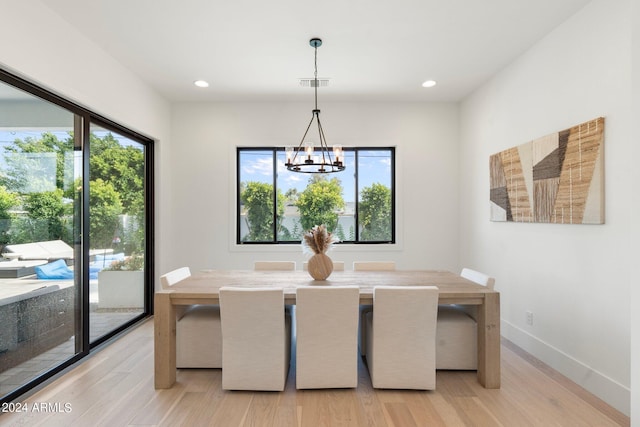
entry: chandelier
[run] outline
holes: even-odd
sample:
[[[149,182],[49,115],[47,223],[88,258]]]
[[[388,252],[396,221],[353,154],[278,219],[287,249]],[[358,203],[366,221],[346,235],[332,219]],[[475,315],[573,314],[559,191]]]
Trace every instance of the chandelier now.
[[[324,134],[320,120],[317,98],[318,87],[317,56],[317,50],[322,44],[322,40],[318,38],[312,38],[309,42],[314,49],[315,53],[315,69],[313,85],[315,92],[315,107],[312,111],[312,117],[308,125],[300,143],[297,148],[289,147],[285,148],[286,160],[285,166],[290,171],[302,173],[330,173],[339,172],[345,170],[342,146],[338,145],[333,145],[333,154],[329,149]],[[319,147],[313,141],[304,141],[314,121],[317,123]]]

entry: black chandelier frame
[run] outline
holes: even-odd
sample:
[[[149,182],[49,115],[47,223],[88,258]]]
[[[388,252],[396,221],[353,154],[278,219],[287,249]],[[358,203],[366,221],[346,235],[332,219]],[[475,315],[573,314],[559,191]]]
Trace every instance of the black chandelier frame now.
[[[344,171],[345,169],[342,147],[338,145],[333,147],[333,155],[327,144],[320,118],[320,109],[318,109],[318,91],[317,50],[322,44],[322,40],[318,38],[312,38],[309,42],[314,49],[314,93],[315,107],[312,111],[312,117],[299,144],[296,148],[290,147],[286,147],[286,159],[285,166],[289,171],[301,173],[332,173]],[[305,140],[314,121],[317,123],[320,154],[316,155],[316,146],[312,143],[305,144]]]

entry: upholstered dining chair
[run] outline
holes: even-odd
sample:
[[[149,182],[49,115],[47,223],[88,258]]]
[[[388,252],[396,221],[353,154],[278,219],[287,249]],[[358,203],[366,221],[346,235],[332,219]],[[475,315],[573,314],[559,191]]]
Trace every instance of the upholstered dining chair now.
[[[477,370],[477,325],[476,321],[477,307],[450,305],[439,305],[438,310],[438,321],[436,341],[436,369],[465,370]],[[493,290],[495,283],[495,279],[483,273],[467,268],[463,268],[461,276]]]
[[[289,312],[285,310],[283,289],[270,287],[223,287],[219,290],[223,344],[222,369],[222,388],[226,390],[243,390],[280,391],[284,390],[289,369],[290,356],[291,320]]]
[[[374,288],[374,299],[373,310],[366,313],[366,346],[366,359],[373,388],[434,390],[436,383],[436,353],[435,348],[438,296],[438,288],[433,286],[381,286]]]
[[[357,388],[358,376],[357,368],[358,358],[357,341],[358,325],[359,288],[351,286],[309,286],[296,288],[296,388],[301,389],[338,388]]]
[[[176,339],[176,367],[181,368],[222,368],[222,341],[220,319],[220,307],[216,305],[194,305],[185,307],[177,306]],[[168,290],[175,284],[187,278],[191,275],[189,267],[182,267],[160,276],[161,287]]]
[[[254,270],[268,270],[287,271],[296,269],[296,261],[254,261]]]
[[[345,265],[344,261],[333,261],[333,271],[344,271],[345,269]],[[303,271],[308,271],[308,262],[305,261],[303,264]]]
[[[396,263],[393,261],[355,261],[353,264],[353,271],[392,271],[396,270]],[[364,356],[366,347],[366,325],[365,318],[366,314],[372,310],[372,305],[360,305],[360,321],[359,340],[360,354]]]

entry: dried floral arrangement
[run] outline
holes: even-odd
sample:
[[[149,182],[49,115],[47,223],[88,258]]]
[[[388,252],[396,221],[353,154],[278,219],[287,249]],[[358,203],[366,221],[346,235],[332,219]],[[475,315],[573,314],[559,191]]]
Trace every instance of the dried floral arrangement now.
[[[339,242],[339,239],[331,233],[327,231],[325,225],[318,225],[303,234],[302,244],[304,253],[311,254],[324,254],[331,248],[333,243]]]

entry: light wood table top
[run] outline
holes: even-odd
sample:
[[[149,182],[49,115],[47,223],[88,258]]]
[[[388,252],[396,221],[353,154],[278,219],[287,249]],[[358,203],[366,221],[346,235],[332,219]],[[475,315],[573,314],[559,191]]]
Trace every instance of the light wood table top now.
[[[361,304],[372,304],[373,287],[380,286],[438,286],[440,296],[439,302],[444,304],[455,303],[474,305],[481,305],[485,294],[495,292],[451,272],[440,270],[407,271],[403,270],[389,271],[344,271],[333,272],[326,281],[316,281],[305,271],[265,271],[243,270],[206,270],[192,276],[176,284],[169,291],[174,305],[201,303],[217,304],[218,293],[221,286],[252,287],[258,286],[267,287],[280,287],[284,289],[286,304],[295,304],[295,288],[303,286],[359,286],[361,296]],[[187,299],[200,301],[183,301]]]
[[[360,304],[372,304],[374,286],[437,286],[439,290],[439,304],[458,304],[478,306],[478,381],[487,388],[500,388],[500,304],[499,293],[461,277],[455,273],[439,270],[397,271],[334,271],[326,281],[315,281],[306,271],[211,270],[203,271],[175,284],[170,289],[157,292],[155,298],[155,388],[170,388],[175,381],[176,368],[175,361],[175,335],[176,327],[175,306],[197,304],[219,304],[219,289],[224,286],[253,287],[257,286],[280,287],[284,289],[286,304],[295,304],[296,287],[305,286],[358,286],[360,290]]]

